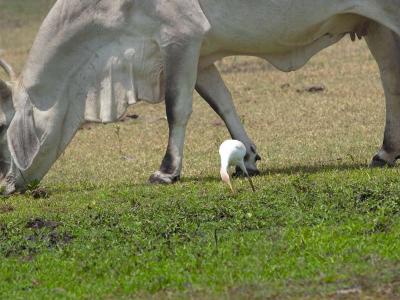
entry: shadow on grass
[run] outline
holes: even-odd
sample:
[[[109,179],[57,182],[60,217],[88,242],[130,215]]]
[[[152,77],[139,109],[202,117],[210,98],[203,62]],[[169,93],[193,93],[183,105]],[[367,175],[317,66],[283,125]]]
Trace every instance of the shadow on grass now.
[[[308,174],[314,174],[321,173],[329,171],[343,171],[369,169],[368,165],[361,163],[352,163],[348,164],[334,164],[312,165],[303,165],[291,166],[279,168],[269,168],[265,170],[261,170],[261,176],[273,175],[277,175],[281,174],[285,175]]]
[[[260,170],[259,176],[284,175],[314,174],[332,171],[338,171],[361,170],[368,170],[369,168],[367,164],[361,163],[352,163],[350,164],[336,164],[314,165],[304,165],[290,166],[279,168],[268,168],[264,170]],[[215,176],[197,177],[183,177],[182,180],[183,183],[198,182],[214,182],[221,181],[217,173]]]
[[[314,165],[301,165],[272,168],[267,168],[263,170],[260,170],[260,176],[286,175],[315,174],[333,171],[365,170],[369,169],[367,165],[363,163],[353,163],[349,164],[336,164]],[[145,181],[142,183],[131,184],[127,182],[112,185],[87,183],[73,187],[68,186],[56,187],[53,193],[78,192],[92,192],[97,190],[112,189],[123,189],[128,187],[133,188],[151,187],[153,185]],[[176,184],[183,183],[181,184],[192,183],[211,183],[220,182],[221,180],[218,174],[213,175],[182,177],[181,181]]]

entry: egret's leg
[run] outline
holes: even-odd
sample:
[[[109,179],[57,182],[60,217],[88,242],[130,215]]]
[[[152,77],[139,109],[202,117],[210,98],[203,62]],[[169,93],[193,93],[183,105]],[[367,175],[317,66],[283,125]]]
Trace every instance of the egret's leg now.
[[[239,167],[243,172],[247,178],[249,182],[253,192],[255,192],[256,191],[254,185],[250,176],[249,175],[243,162],[242,161],[239,165]]]
[[[229,180],[228,184],[232,193],[235,194],[235,191],[232,184],[231,180]]]
[[[395,33],[383,26],[375,23],[371,23],[368,29],[368,33],[366,40],[370,49],[378,64],[380,71],[386,98],[386,123],[383,144],[379,152],[374,157],[371,164],[372,167],[378,167],[386,165],[393,166],[400,155],[400,37]]]
[[[186,128],[189,119],[192,112],[192,98],[196,80],[200,43],[189,44],[191,45],[175,44],[169,45],[164,50],[166,64],[165,67],[166,89],[166,95],[165,99],[166,105],[166,111],[169,127],[169,137],[167,150],[159,170],[152,175],[149,180],[152,183],[173,183],[180,179],[180,173],[182,168],[183,150]]]
[[[230,92],[228,91],[220,74],[214,64],[208,67],[199,71],[196,86],[197,91],[200,95],[224,121],[233,139],[243,142],[246,147],[247,153],[245,160],[246,169],[250,175],[255,175],[259,173],[255,163],[261,158],[256,151],[256,147],[247,134],[242,124],[234,106]]]

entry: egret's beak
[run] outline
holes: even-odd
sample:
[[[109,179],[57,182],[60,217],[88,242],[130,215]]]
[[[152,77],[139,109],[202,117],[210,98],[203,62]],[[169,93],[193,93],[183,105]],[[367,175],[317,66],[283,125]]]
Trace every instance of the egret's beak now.
[[[221,169],[221,172],[220,173],[222,181],[229,185],[230,188],[233,194],[235,193],[235,192],[232,185],[231,180],[230,182],[230,177],[228,173],[225,169]]]

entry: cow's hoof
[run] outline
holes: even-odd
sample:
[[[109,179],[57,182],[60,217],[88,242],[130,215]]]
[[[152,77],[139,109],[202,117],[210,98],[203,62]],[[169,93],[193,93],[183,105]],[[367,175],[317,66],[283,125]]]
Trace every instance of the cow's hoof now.
[[[172,184],[180,180],[180,176],[178,175],[176,175],[166,174],[159,171],[156,172],[150,176],[149,181],[152,184]]]
[[[260,175],[260,171],[257,169],[247,169],[248,174],[252,177]],[[233,175],[233,177],[243,177],[245,176],[242,170],[238,167],[236,167],[236,171]]]
[[[371,168],[378,168],[389,167],[393,167],[394,165],[394,164],[384,160],[377,155],[375,155],[372,160],[369,166]]]

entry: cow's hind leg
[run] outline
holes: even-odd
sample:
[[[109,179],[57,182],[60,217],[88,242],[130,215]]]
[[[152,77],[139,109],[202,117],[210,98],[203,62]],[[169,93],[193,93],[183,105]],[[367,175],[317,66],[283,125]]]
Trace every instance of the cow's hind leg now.
[[[166,96],[165,95],[166,110],[169,127],[169,137],[167,150],[159,170],[152,175],[149,180],[152,183],[157,183],[168,184],[173,183],[180,179],[180,174],[182,167],[183,151],[186,128],[189,119],[192,112],[192,98],[197,76],[197,71],[200,43],[178,43],[172,44],[163,49],[165,62]]]
[[[371,164],[372,167],[381,167],[386,165],[393,166],[400,155],[400,39],[398,35],[385,27],[376,23],[372,23],[369,27],[366,39],[370,49],[379,66],[380,71],[386,98],[386,123],[382,148],[374,157]]]
[[[261,157],[257,154],[255,145],[248,136],[245,130],[235,109],[230,92],[228,91],[220,74],[215,65],[212,65],[199,71],[196,86],[196,90],[200,95],[224,121],[233,139],[240,140],[246,147],[247,153],[245,160],[246,169],[250,175],[256,175],[260,173],[256,167],[256,163]]]

